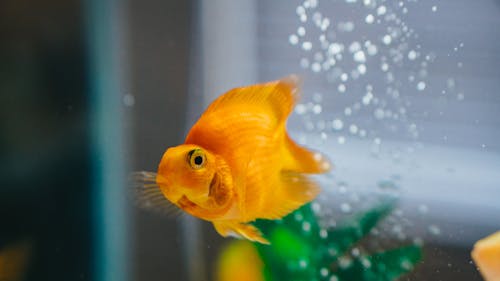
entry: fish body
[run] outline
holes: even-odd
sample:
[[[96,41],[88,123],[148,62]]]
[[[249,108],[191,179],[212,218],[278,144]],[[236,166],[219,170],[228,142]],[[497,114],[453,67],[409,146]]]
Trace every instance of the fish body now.
[[[474,246],[474,248],[471,254],[481,273],[486,281],[500,281],[500,231],[499,231],[491,235],[478,241]]]
[[[298,80],[294,75],[280,80],[233,89],[216,99],[206,110],[190,130],[183,144],[167,149],[160,161],[156,181],[163,195],[171,202],[192,215],[212,222],[220,235],[225,236],[232,235],[263,243],[268,243],[256,228],[248,223],[257,219],[279,219],[315,198],[319,191],[317,185],[304,175],[310,173],[322,173],[328,171],[331,165],[321,154],[310,151],[296,144],[289,136],[286,130],[286,121],[298,98]]]

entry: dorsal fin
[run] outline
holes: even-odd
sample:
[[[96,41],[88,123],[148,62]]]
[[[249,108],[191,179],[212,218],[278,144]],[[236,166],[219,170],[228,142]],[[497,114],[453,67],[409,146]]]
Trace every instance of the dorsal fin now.
[[[243,111],[246,105],[249,107],[256,106],[262,109],[267,109],[276,117],[277,121],[284,121],[290,113],[299,97],[300,78],[295,75],[291,75],[279,80],[261,84],[257,84],[233,89],[216,99],[207,109],[204,114],[209,114],[230,107],[237,106],[241,106]]]

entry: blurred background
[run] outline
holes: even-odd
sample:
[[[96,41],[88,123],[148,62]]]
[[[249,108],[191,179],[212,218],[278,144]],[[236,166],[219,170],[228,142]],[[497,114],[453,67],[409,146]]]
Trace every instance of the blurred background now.
[[[155,171],[165,148],[182,143],[186,133],[211,100],[233,87],[273,80],[295,72],[303,77],[303,96],[287,126],[298,142],[325,151],[336,166],[331,175],[319,179],[324,189],[318,201],[324,210],[343,215],[362,207],[365,196],[390,189],[399,195],[398,209],[379,229],[387,240],[416,242],[424,245],[424,260],[405,280],[482,280],[468,255],[474,242],[500,228],[500,97],[498,93],[500,86],[500,2],[495,0],[391,1],[387,0],[227,1],[102,1],[52,0],[41,2],[4,0],[0,2],[0,191],[0,256],[12,247],[16,250],[17,280],[213,280],[215,260],[222,246],[231,240],[218,237],[211,224],[186,216],[170,218],[135,208],[126,198],[127,174],[133,170]]]

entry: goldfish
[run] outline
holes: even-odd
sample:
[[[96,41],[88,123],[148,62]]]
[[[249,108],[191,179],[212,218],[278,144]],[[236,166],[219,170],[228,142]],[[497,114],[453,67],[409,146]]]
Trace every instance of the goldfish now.
[[[479,270],[486,281],[500,281],[500,231],[499,231],[491,235],[476,242],[473,249],[471,253],[472,258],[479,268]]]
[[[324,155],[301,146],[291,139],[286,129],[287,120],[300,96],[298,77],[292,75],[276,81],[236,88],[229,91],[212,102],[192,127],[186,137],[184,143],[167,149],[161,159],[156,173],[142,172],[137,175],[145,182],[149,182],[141,192],[140,197],[147,200],[149,206],[164,205],[165,198],[180,209],[198,218],[211,222],[218,233],[224,237],[234,236],[265,244],[269,243],[251,222],[260,219],[276,220],[281,218],[303,205],[313,200],[319,194],[319,186],[306,175],[329,172],[332,165]]]

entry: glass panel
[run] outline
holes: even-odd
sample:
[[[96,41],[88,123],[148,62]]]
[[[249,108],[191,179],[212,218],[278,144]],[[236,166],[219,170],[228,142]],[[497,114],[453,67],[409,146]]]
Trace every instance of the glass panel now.
[[[303,79],[302,95],[287,124],[288,131],[298,143],[325,153],[336,167],[329,174],[313,177],[323,190],[314,202],[301,208],[279,222],[259,221],[254,223],[271,242],[271,246],[235,242],[218,234],[211,223],[185,214],[172,218],[138,209],[133,212],[132,279],[143,280],[224,280],[215,278],[218,264],[223,269],[238,268],[239,274],[262,280],[310,280],[483,280],[469,256],[474,242],[499,229],[500,191],[499,117],[497,91],[500,85],[499,61],[499,5],[494,1],[394,1],[374,0],[238,1],[223,0],[207,2],[133,1],[127,4],[128,32],[126,41],[130,48],[130,85],[123,93],[123,106],[133,119],[122,121],[131,132],[130,164],[133,170],[155,171],[166,148],[182,143],[187,132],[203,111],[213,100],[231,88],[275,80],[295,72]]]

